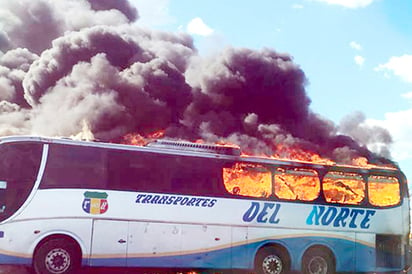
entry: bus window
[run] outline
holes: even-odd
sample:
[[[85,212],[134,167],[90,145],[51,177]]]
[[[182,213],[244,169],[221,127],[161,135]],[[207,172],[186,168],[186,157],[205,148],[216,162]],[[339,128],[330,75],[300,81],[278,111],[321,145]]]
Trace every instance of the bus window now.
[[[89,188],[102,189],[106,188],[106,154],[104,149],[93,147],[50,144],[49,154],[43,178],[41,183],[40,188]]]
[[[217,195],[221,193],[222,177],[222,169],[221,164],[211,159],[197,157],[179,156],[175,156],[173,160],[171,159],[169,166],[170,190],[171,193],[193,195]]]
[[[368,189],[369,201],[372,205],[377,206],[388,206],[395,205],[399,204],[400,200],[400,185],[398,179],[394,177],[372,175],[368,177]]]
[[[360,204],[363,200],[365,196],[365,184],[361,175],[353,173],[333,172],[328,172],[325,176],[323,180],[323,188],[324,196],[327,202],[335,203],[350,204]]]
[[[277,168],[275,172],[275,177],[274,181],[275,185],[275,194],[278,198],[292,200],[313,201],[318,197],[320,190],[320,181],[316,171],[307,169],[295,168]]]
[[[170,193],[192,195],[200,195],[215,194],[221,181],[221,169],[214,160],[195,157],[167,155],[135,151],[118,151],[114,150],[109,152],[109,188],[116,190],[136,191],[162,193]]]
[[[29,195],[34,185],[38,172],[41,160],[42,150],[42,145],[31,143],[8,143],[0,145],[0,153],[1,157],[0,168],[0,190],[2,198],[1,197],[0,214],[0,221],[5,219],[13,214],[17,210],[20,208]]]
[[[236,195],[254,197],[269,197],[272,192],[272,176],[270,170],[263,166],[258,164],[244,163],[235,163],[232,167],[223,168],[223,174],[224,184],[227,191],[231,194]]]
[[[166,163],[166,157],[156,154],[137,151],[113,150],[109,151],[108,164],[108,176],[109,188],[114,190],[135,191],[161,192],[170,188],[167,183],[167,171],[169,167]]]

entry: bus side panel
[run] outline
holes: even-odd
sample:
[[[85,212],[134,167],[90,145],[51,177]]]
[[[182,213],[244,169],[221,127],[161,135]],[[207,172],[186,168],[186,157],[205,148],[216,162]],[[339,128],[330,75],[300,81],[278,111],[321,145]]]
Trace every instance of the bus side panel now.
[[[181,266],[181,260],[178,258],[181,253],[181,224],[160,223],[146,222],[129,222],[129,241],[127,253],[127,265],[136,267],[140,266],[153,267],[173,267],[177,265]]]
[[[90,251],[91,227],[91,220],[83,219],[62,219],[30,220],[11,222],[0,226],[1,235],[0,240],[0,244],[1,248],[0,253],[0,260],[2,264],[20,264],[31,265],[34,251],[40,241],[49,236],[59,234],[63,234],[71,237],[78,242],[83,254],[83,264],[87,265]]]
[[[34,239],[32,231],[30,234],[27,230],[28,226],[21,225],[17,225],[12,223],[13,224],[4,224],[0,226],[0,263],[3,264],[30,265],[31,265],[32,261],[32,255],[30,252],[30,245]]]
[[[371,233],[356,233],[356,270],[359,272],[371,272],[376,271],[376,261],[375,238],[375,234]]]
[[[126,267],[126,258],[128,239],[128,221],[106,220],[95,220],[93,223],[93,231],[90,266],[109,266]]]
[[[254,262],[254,255],[251,248],[248,248],[248,227],[232,227],[232,252],[231,256],[232,260],[232,269],[252,269]]]
[[[134,266],[159,267],[182,267],[205,268],[231,268],[231,226],[221,226],[197,224],[176,224],[140,222],[130,222],[129,227],[129,240],[127,266]]]
[[[410,202],[408,197],[407,197],[403,199],[403,213],[404,241],[404,264],[405,268],[410,267],[412,264],[410,241],[410,229],[411,231],[410,223],[411,225],[410,209],[409,204],[410,206]]]
[[[226,226],[186,224],[182,226],[182,255],[191,255],[183,258],[186,259],[182,262],[184,266],[193,267],[220,268],[226,269],[231,267],[231,255],[230,251],[231,245],[231,226]]]

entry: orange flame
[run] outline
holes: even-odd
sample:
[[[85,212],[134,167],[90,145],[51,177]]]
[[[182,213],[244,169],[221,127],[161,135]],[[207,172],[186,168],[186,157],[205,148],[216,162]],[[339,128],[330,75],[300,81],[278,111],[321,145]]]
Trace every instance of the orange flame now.
[[[238,195],[244,196],[261,197],[270,197],[272,190],[271,184],[272,180],[270,171],[264,167],[260,165],[254,164],[240,163],[236,163],[232,168],[223,168],[223,177],[225,184],[226,189],[233,194]]]
[[[144,146],[153,141],[160,138],[164,137],[165,132],[164,130],[160,130],[149,134],[146,136],[141,135],[137,133],[130,133],[123,136],[123,141],[122,139],[121,143],[124,144],[139,146]]]
[[[223,179],[226,190],[231,194],[252,197],[261,197],[265,198],[274,197],[289,200],[313,201],[319,196],[322,188],[325,200],[330,203],[359,204],[368,196],[371,204],[378,206],[396,205],[400,200],[400,186],[398,181],[395,177],[371,176],[368,180],[368,189],[363,177],[356,173],[328,172],[321,182],[317,172],[308,168],[274,168],[266,167],[260,164],[239,162],[230,167],[223,169]],[[273,147],[274,155],[249,155],[242,153],[241,158],[255,157],[282,160],[295,161],[305,163],[312,163],[333,166],[337,163],[316,153],[292,146],[278,144]],[[164,137],[166,131],[160,130],[145,136],[131,133],[124,136],[122,143],[140,146],[144,146],[153,141]],[[350,164],[344,166],[354,167],[396,169],[395,167],[371,165],[365,157],[359,157],[352,160]],[[240,147],[234,144],[220,140],[215,145],[231,147]],[[200,139],[195,143],[206,143]]]
[[[298,147],[285,145],[281,144],[273,145],[273,150],[275,151],[273,155],[267,155],[263,154],[257,155],[252,155],[242,152],[242,157],[255,157],[271,159],[291,161],[306,163],[326,165],[333,166],[337,165],[342,166],[367,168],[376,168],[396,170],[397,168],[393,166],[387,165],[376,165],[369,163],[367,158],[363,157],[358,157],[351,160],[351,163],[345,164],[340,164],[328,158],[323,157],[316,153],[312,151],[305,150]]]
[[[387,176],[369,176],[367,183],[360,174],[344,172],[329,171],[321,181],[316,171],[308,168],[272,168],[253,163],[236,163],[231,167],[227,167],[223,168],[223,178],[225,187],[228,192],[234,195],[263,198],[276,197],[282,199],[289,200],[312,201],[318,198],[322,186],[324,199],[328,202],[333,203],[350,204],[355,205],[360,204],[364,201],[365,197],[369,197],[369,201],[372,205],[381,206],[395,205],[400,202],[400,187],[399,182],[395,177]],[[368,189],[368,195],[365,193]]]

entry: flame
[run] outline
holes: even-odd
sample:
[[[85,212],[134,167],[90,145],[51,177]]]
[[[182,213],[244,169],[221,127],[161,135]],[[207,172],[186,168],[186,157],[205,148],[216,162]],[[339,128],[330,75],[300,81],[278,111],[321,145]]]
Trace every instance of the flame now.
[[[324,198],[327,202],[336,203],[358,205],[362,203],[366,196],[366,184],[362,175],[354,173],[340,172],[331,171],[326,174],[321,182],[317,173],[313,170],[301,168],[278,168],[271,170],[263,165],[248,163],[236,163],[231,167],[223,168],[223,179],[227,191],[235,195],[264,198],[273,197],[289,200],[312,201],[318,198],[322,184]],[[370,176],[367,181],[368,187],[368,195],[370,203],[376,206],[384,206],[395,205],[400,202],[400,187],[399,182],[395,177],[385,176]]]
[[[281,144],[273,145],[273,150],[275,151],[272,155],[268,155],[264,154],[256,155],[249,154],[242,152],[242,157],[255,157],[271,159],[280,160],[299,162],[303,163],[316,164],[326,165],[331,166],[337,166],[335,165],[350,167],[359,167],[368,169],[377,168],[382,169],[397,170],[396,166],[384,165],[376,165],[369,163],[367,158],[363,157],[359,157],[351,159],[351,163],[345,164],[340,164],[328,158],[323,157],[316,153],[312,151],[307,150],[294,146],[285,145]]]
[[[123,141],[122,139],[121,143],[124,144],[139,146],[143,146],[147,144],[148,142],[146,138],[139,134],[129,133],[131,134],[125,134],[127,135],[123,136]]]
[[[226,140],[219,140],[215,142],[214,141],[214,145],[225,147],[228,147],[241,149],[239,145],[225,141]],[[206,142],[202,139],[198,139],[194,141],[194,143],[199,144],[205,144]]]
[[[272,149],[275,152],[271,155],[261,154],[249,154],[242,151],[241,156],[245,158],[250,157],[255,157],[280,160],[292,161],[296,161],[304,163],[319,164],[333,166],[338,165],[336,162],[328,158],[323,157],[316,153],[299,147],[283,144],[273,144]],[[130,133],[125,135],[121,143],[140,146],[144,146],[157,139],[162,139],[165,135],[165,130],[159,130],[146,135],[142,135],[137,133]],[[352,159],[350,164],[339,164],[341,166],[356,167],[369,168],[367,169],[378,168],[396,170],[397,168],[393,166],[379,165],[370,164],[367,158],[363,157],[359,157]],[[222,139],[215,142],[215,145],[236,148],[242,148],[238,145]],[[202,139],[197,139],[194,143],[202,144],[207,143]]]
[[[364,179],[361,174],[334,171],[328,172],[321,181],[316,171],[310,169],[300,168],[278,168],[270,170],[269,168],[259,164],[249,163],[236,163],[231,167],[225,167],[223,170],[223,178],[225,187],[228,192],[235,195],[264,198],[273,197],[289,200],[312,201],[318,198],[322,184],[324,198],[327,202],[336,203],[358,205],[362,203],[366,196],[366,184]],[[400,187],[399,182],[395,177],[385,176],[370,176],[367,181],[368,187],[368,196],[371,204],[377,206],[384,206],[395,205],[400,202]]]
[[[160,130],[156,131],[150,134],[148,134],[147,138],[153,140],[159,139],[163,138],[165,134],[165,130]]]
[[[271,158],[279,159],[284,160],[293,160],[303,162],[322,164],[327,164],[331,165],[336,164],[336,163],[329,159],[321,157],[320,155],[315,153],[311,151],[308,151],[298,147],[294,146],[290,146],[282,144],[278,144],[274,145],[274,151],[275,151],[274,155],[271,155]]]
[[[271,159],[292,161],[296,161],[304,163],[310,163],[328,165],[335,165],[337,163],[327,158],[322,157],[318,154],[311,151],[308,151],[301,148],[286,145],[278,144],[273,146],[273,151],[276,151],[272,155],[268,155],[264,154],[256,155],[249,154],[242,152],[242,157],[255,157]]]
[[[363,177],[357,173],[328,172],[321,181],[316,171],[309,168],[270,168],[260,164],[241,162],[237,162],[233,166],[223,168],[223,179],[226,190],[233,195],[264,198],[275,197],[287,200],[313,201],[319,197],[322,187],[324,199],[328,202],[357,205],[363,202],[366,196],[372,205],[381,206],[396,205],[400,200],[400,186],[398,181],[395,177],[371,176],[367,180],[368,188]],[[282,160],[306,163],[312,163],[333,166],[337,165],[337,163],[316,153],[297,147],[287,145],[277,144],[273,149],[274,155],[250,155],[242,153],[241,158],[247,159],[253,157]],[[122,143],[140,146],[144,146],[153,141],[165,137],[165,130],[160,130],[144,136],[139,134],[133,133],[125,135]],[[338,165],[351,167],[395,169],[394,167],[371,165],[365,157],[354,158],[349,165]],[[240,148],[238,145],[220,140],[215,145]],[[205,143],[205,140],[198,139],[195,143]]]
[[[352,159],[352,164],[356,166],[363,167],[367,167],[369,165],[368,162],[367,158],[363,157],[357,157],[359,158]]]
[[[82,130],[78,133],[75,135],[71,135],[70,138],[75,140],[79,140],[92,141],[95,139],[90,127],[89,123],[84,119],[81,122],[82,126]]]
[[[372,205],[383,206],[399,204],[400,200],[400,188],[398,180],[394,177],[374,176],[369,176],[369,199]]]
[[[240,146],[236,144],[228,142],[224,140],[220,140],[216,142],[215,141],[215,145],[227,147],[238,148],[240,149]]]
[[[233,167],[225,168],[223,170],[223,178],[226,189],[231,193],[237,195],[255,197],[266,197],[275,196],[282,199],[293,200],[297,199],[301,200],[310,201],[316,199],[320,191],[320,185],[318,176],[314,171],[298,168],[288,170],[281,168],[277,168],[273,178],[275,183],[273,190],[272,183],[272,171],[261,165],[249,163],[236,163]]]
[[[275,171],[274,179],[275,185],[275,195],[279,198],[291,200],[297,199],[307,201],[311,201],[317,198],[320,192],[320,188],[319,179],[316,172],[309,170],[298,168],[291,169],[277,168]]]
[[[352,204],[358,204],[364,199],[365,195],[365,185],[362,177],[358,174],[353,173],[333,172],[329,172],[325,177],[323,181],[323,185],[324,195],[327,202],[337,203]]]
[[[236,163],[233,167],[229,168],[223,168],[223,180],[224,180],[226,189],[233,194],[238,195],[256,197],[269,197],[271,194],[272,185],[272,181],[271,172],[263,166],[255,164],[241,163]]]
[[[165,132],[164,130],[160,130],[151,133],[146,136],[141,135],[137,133],[130,133],[123,136],[123,141],[122,139],[121,143],[124,144],[139,146],[144,146],[153,141],[160,138],[164,137]]]

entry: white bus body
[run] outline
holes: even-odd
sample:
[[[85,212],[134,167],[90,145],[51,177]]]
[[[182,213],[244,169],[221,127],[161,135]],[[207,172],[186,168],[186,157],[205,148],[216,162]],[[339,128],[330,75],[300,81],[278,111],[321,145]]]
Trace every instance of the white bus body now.
[[[72,273],[80,266],[139,267],[207,269],[254,269],[258,272],[282,273],[288,270],[298,270],[306,273],[317,272],[310,267],[327,267],[327,273],[340,272],[391,272],[404,270],[408,265],[409,202],[406,183],[398,170],[381,171],[399,177],[401,198],[398,204],[385,207],[354,205],[313,201],[305,202],[238,196],[218,190],[219,186],[208,185],[216,175],[207,168],[206,172],[200,171],[205,163],[213,162],[213,170],[221,162],[257,162],[264,165],[284,165],[282,161],[242,157],[223,153],[155,147],[142,147],[29,137],[10,137],[1,139],[0,148],[12,144],[27,144],[38,147],[33,153],[40,156],[34,180],[29,185],[29,190],[12,190],[13,179],[0,177],[1,187],[5,189],[6,198],[2,205],[6,208],[0,226],[0,264],[33,265],[38,273]],[[149,179],[173,168],[161,159],[170,157],[182,164],[179,157],[186,159],[197,158],[191,168],[198,169],[202,176],[191,175],[192,182],[182,182],[178,180],[176,184],[196,188],[198,183],[204,191],[198,190],[185,192],[174,186],[175,191],[157,186]],[[146,184],[140,189],[122,189],[123,185],[134,185],[130,174],[123,174],[123,164],[130,161],[122,158],[124,153],[143,154],[154,158],[156,169],[147,170]],[[75,154],[77,150],[91,150],[89,162],[104,162],[103,169],[85,165],[85,170],[78,170],[81,179],[93,181],[103,174],[109,185],[112,181],[115,187],[80,181],[73,170],[65,170],[66,161],[63,165],[51,163],[66,155],[74,165],[81,165],[87,156]],[[20,204],[7,213],[11,198],[6,195],[22,196]],[[309,165],[315,169],[323,170],[322,165]],[[304,165],[299,163],[285,162],[289,165]],[[143,167],[138,163],[133,163],[139,170]],[[106,167],[113,160],[114,168]],[[364,175],[371,170],[359,170]],[[316,258],[322,258],[321,263],[316,264]],[[19,166],[17,170],[23,170],[26,166]]]

